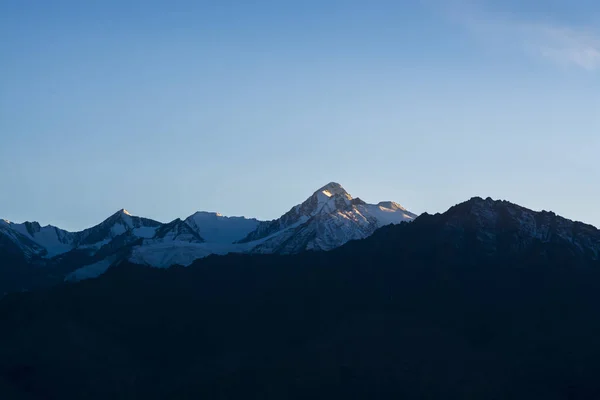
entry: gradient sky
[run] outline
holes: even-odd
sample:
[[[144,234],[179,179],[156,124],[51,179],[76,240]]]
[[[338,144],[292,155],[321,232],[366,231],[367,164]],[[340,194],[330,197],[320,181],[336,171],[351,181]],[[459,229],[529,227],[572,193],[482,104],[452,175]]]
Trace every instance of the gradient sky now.
[[[509,200],[537,210],[546,209],[600,226],[600,10],[596,0],[442,0],[404,1],[350,0],[254,1],[0,0],[0,217],[15,221],[36,220],[75,231],[99,222],[120,208],[165,222],[202,210],[271,219],[279,216],[330,180],[340,182],[350,193],[369,202],[395,200],[414,212],[440,212],[475,195]]]

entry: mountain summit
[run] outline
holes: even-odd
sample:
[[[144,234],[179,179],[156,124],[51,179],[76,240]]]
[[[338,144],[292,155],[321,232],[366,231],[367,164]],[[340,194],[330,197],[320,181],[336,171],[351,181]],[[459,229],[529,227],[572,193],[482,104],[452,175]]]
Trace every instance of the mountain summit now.
[[[260,253],[277,253],[286,254],[309,250],[330,250],[352,240],[365,238],[373,233],[377,229],[385,225],[411,221],[417,216],[407,211],[400,206],[393,207],[387,202],[376,205],[368,204],[358,198],[353,198],[339,183],[331,182],[316,191],[304,202],[294,207],[280,218],[273,221],[262,223],[252,232],[240,242],[244,243],[261,241],[252,251]]]
[[[334,182],[330,182],[315,192],[315,194],[320,193],[328,197],[336,196],[336,195],[345,197],[352,201],[352,198],[348,192],[338,183]]]

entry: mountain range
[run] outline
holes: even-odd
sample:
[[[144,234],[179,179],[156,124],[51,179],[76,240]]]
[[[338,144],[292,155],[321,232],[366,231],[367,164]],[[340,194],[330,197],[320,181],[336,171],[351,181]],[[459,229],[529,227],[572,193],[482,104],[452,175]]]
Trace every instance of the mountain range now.
[[[281,254],[294,246],[271,246],[277,254],[264,254],[263,242],[246,253],[200,258],[185,267],[149,268],[124,257],[100,277],[29,292],[9,294],[0,300],[0,394],[14,399],[131,399],[198,398],[329,399],[333,398],[390,399],[600,399],[600,319],[597,310],[600,299],[600,231],[593,226],[571,221],[548,211],[537,212],[506,201],[475,197],[438,214],[422,214],[409,223],[383,225],[364,240],[353,240],[330,250]],[[315,197],[274,223],[255,222],[238,245],[287,236],[273,234],[288,226],[300,235],[291,242],[305,247],[323,244],[320,230],[302,226],[320,213],[323,197],[317,192]],[[195,234],[179,222],[159,226],[152,237],[135,239],[135,244],[183,237],[195,244],[207,243],[209,235]],[[361,204],[343,195],[333,207],[360,211]],[[151,223],[131,220],[132,230],[154,229]],[[105,239],[83,234],[87,246]],[[77,260],[78,254],[71,251],[60,256]]]
[[[265,221],[242,217],[227,217],[218,213],[198,212],[183,220],[179,219],[166,223],[131,215],[127,210],[122,209],[97,225],[79,232],[69,232],[54,226],[42,226],[36,222],[15,223],[0,219],[0,255],[5,259],[15,259],[21,264],[36,268],[34,275],[48,273],[55,279],[62,274],[63,279],[74,280],[95,277],[103,273],[113,264],[125,260],[156,267],[168,267],[172,265],[189,265],[195,260],[212,254],[245,253],[291,254],[306,251],[330,250],[340,246],[351,240],[362,239],[372,234],[379,228],[386,225],[412,221],[417,216],[395,202],[386,201],[375,204],[368,204],[359,198],[354,198],[338,183],[332,182],[317,190],[306,200],[275,220]],[[30,285],[24,282],[20,287],[10,289],[28,289]]]
[[[242,217],[228,217],[212,212],[198,212],[186,218],[163,223],[151,219],[134,216],[123,208],[99,224],[79,232],[71,232],[52,226],[42,226],[36,222],[15,223],[0,219],[0,293],[27,290],[42,286],[97,277],[114,265],[126,260],[137,264],[163,268],[175,265],[188,266],[196,260],[213,254],[220,255],[231,253],[262,254],[296,254],[308,251],[328,251],[339,247],[350,241],[367,238],[382,227],[414,221],[418,216],[391,200],[370,205],[359,198],[354,198],[338,183],[332,182],[317,190],[305,201],[293,207],[278,219],[266,221]],[[506,242],[508,233],[519,239],[513,245],[523,247],[538,241],[567,245],[591,259],[598,259],[600,252],[600,235],[595,227],[560,217],[551,212],[535,212],[508,202],[474,198],[467,202],[451,208],[443,215],[448,218],[449,240],[458,240],[460,231],[452,230],[455,209],[468,206],[474,209],[469,214],[469,223],[480,227],[477,233],[491,251]],[[429,215],[425,214],[417,219],[426,220]]]

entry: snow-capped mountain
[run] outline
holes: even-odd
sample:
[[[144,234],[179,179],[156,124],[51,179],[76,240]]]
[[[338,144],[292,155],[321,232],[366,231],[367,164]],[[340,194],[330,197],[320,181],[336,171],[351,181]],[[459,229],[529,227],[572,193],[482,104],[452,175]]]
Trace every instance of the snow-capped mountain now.
[[[413,220],[416,216],[395,202],[381,202],[376,205],[366,203],[359,198],[353,198],[339,183],[331,182],[318,190],[303,203],[294,207],[280,218],[276,220],[262,223],[239,243],[249,243],[263,240],[255,246],[252,251],[259,253],[280,253],[284,254],[295,253],[307,250],[329,250],[342,245],[350,240],[361,239],[371,235],[376,229],[389,224],[395,224]]]
[[[184,242],[189,243],[202,243],[206,241],[199,233],[199,232],[191,227],[185,222],[180,219],[177,219],[161,226],[156,230],[154,235],[145,240],[145,244],[156,243]]]
[[[206,248],[205,241],[195,229],[180,219],[164,224],[148,219],[133,216],[125,210],[121,210],[99,225],[84,233],[78,249],[97,249],[98,253],[104,252],[106,255],[99,260],[95,258],[89,263],[70,274],[67,278],[75,280],[86,278],[95,277],[106,271],[110,265],[122,259],[129,258],[139,263],[159,267],[166,267],[176,264],[188,265],[197,258],[206,256],[212,253]]]
[[[133,216],[123,208],[96,226],[79,232],[69,232],[53,226],[42,227],[36,221],[16,224],[3,220],[0,224],[0,235],[31,259],[36,258],[51,265],[62,265],[66,262],[77,267],[67,278],[74,279],[97,276],[102,273],[113,263],[126,259],[142,264],[159,267],[168,267],[175,264],[188,265],[197,259],[213,254],[225,254],[233,252],[280,253],[295,253],[307,250],[330,250],[351,240],[365,238],[381,226],[413,220],[416,216],[395,202],[382,202],[378,204],[368,204],[358,198],[354,198],[339,184],[333,182],[316,191],[306,200],[276,220],[266,222],[244,217],[228,217],[212,212],[197,212],[184,220],[178,219],[168,223],[163,223],[150,219]]]
[[[197,259],[213,254],[242,253],[246,252],[267,253],[293,253],[309,250],[328,250],[339,246],[350,240],[365,238],[381,226],[413,220],[416,216],[395,202],[382,202],[375,205],[366,203],[358,198],[354,199],[342,186],[336,183],[331,183],[318,190],[303,203],[294,207],[287,213],[277,220],[265,222],[243,217],[226,217],[218,213],[206,212],[198,212],[183,220],[178,219],[167,224],[163,224],[154,231],[154,236],[147,235],[143,241],[132,246],[128,258],[137,263],[158,267],[166,267],[176,264],[187,266]],[[90,269],[97,271],[97,264]]]
[[[121,209],[110,217],[98,225],[80,232],[76,233],[75,247],[80,248],[85,248],[98,249],[107,244],[119,236],[127,234],[133,240],[141,238],[151,238],[155,236],[158,229],[164,225],[159,222],[131,215],[127,210]]]
[[[76,249],[87,249],[93,252],[98,250],[120,236],[129,237],[129,241],[141,238],[150,238],[155,236],[157,229],[164,225],[156,221],[131,215],[126,210],[122,209],[98,225],[79,232],[69,232],[50,225],[42,227],[38,222],[12,223],[5,220],[0,224],[10,231],[12,236],[21,241],[25,238],[39,247],[34,253],[39,256],[50,258]],[[25,246],[35,247],[26,242]]]
[[[14,224],[6,220],[0,220],[0,248],[6,253],[17,254],[21,256],[26,260],[30,260],[36,257],[40,257],[46,254],[47,250],[42,246],[34,241],[27,235],[22,234],[19,229],[15,229],[15,225],[19,225],[18,228],[23,224]]]
[[[30,247],[29,254],[41,256],[50,257],[72,250],[73,246],[75,234],[50,225],[42,227],[37,222],[13,223],[3,219],[0,223],[0,229],[5,228],[5,233],[9,233],[16,241],[21,242],[24,248]]]
[[[219,213],[209,212],[197,212],[186,219],[185,222],[208,242],[215,243],[230,244],[246,236],[257,228],[260,223],[257,219],[251,219],[243,217],[228,217],[224,216]]]
[[[233,243],[237,240],[245,236],[259,225],[260,221],[243,217],[225,217],[218,213],[204,212],[198,212],[182,221],[178,219],[160,228],[155,237],[146,240],[140,245],[133,247],[130,260],[140,264],[144,264],[157,267],[168,267],[175,264],[187,266],[195,260],[213,254],[226,254],[232,252],[246,252],[252,248],[254,244],[245,244]]]
[[[187,266],[197,259],[213,254],[242,253],[296,253],[308,250],[331,250],[351,240],[370,236],[381,227],[413,220],[417,216],[392,201],[369,204],[352,196],[338,183],[330,183],[316,191],[305,201],[272,222],[240,217],[225,217],[217,213],[198,212],[183,220],[179,218],[167,224],[135,216],[122,209],[94,227],[78,232],[68,232],[53,226],[42,227],[37,222],[15,223],[0,219],[0,294],[9,290],[24,290],[44,282],[57,283],[57,279],[78,280],[97,276],[124,260],[156,267],[168,267],[175,264]],[[555,258],[567,254],[571,260],[600,262],[600,231],[593,226],[569,220],[547,211],[538,212],[504,201],[474,198],[451,208],[443,214],[423,215],[405,229],[384,228],[373,235],[373,239],[384,246],[396,243],[407,251],[436,243],[447,252],[463,252],[470,256],[507,255]],[[359,252],[362,242],[351,247]],[[20,269],[16,275],[11,266]]]

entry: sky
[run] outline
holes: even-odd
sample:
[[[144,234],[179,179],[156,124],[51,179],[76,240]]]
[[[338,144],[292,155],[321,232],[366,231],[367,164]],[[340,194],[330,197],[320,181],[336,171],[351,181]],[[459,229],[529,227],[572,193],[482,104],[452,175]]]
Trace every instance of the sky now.
[[[474,196],[505,199],[536,210],[551,210],[566,217],[600,226],[600,4],[595,0],[304,0],[300,1],[234,0],[138,0],[0,0],[0,217],[17,222],[33,220],[75,231],[96,224],[123,207],[132,213],[165,222],[202,210],[267,219],[275,219],[331,180],[341,183],[351,194],[369,202],[394,200],[414,212],[441,212]]]

